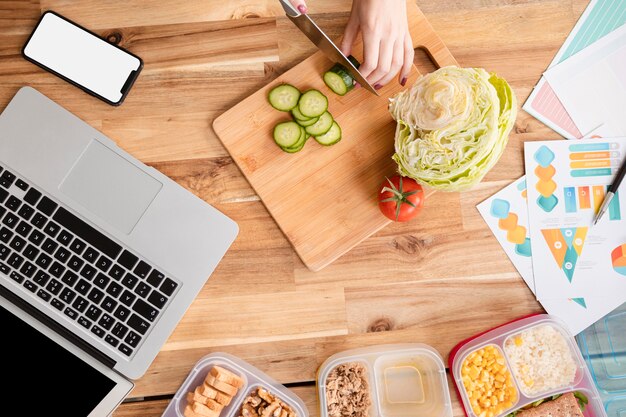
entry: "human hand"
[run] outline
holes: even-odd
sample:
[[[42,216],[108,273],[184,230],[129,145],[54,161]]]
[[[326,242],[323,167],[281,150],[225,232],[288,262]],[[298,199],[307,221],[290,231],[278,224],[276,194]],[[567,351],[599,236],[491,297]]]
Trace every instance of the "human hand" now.
[[[359,32],[363,35],[363,61],[359,69],[362,75],[377,89],[388,83],[395,75],[399,73],[398,81],[404,86],[411,69],[414,57],[414,49],[408,26],[406,4],[406,0],[353,0],[350,18],[345,30],[341,46],[341,50],[346,56],[350,55],[352,47]],[[295,3],[300,0],[290,0]]]
[[[300,13],[306,14],[308,12],[307,7],[304,1],[302,0],[289,0],[289,1],[293,7],[297,9]]]

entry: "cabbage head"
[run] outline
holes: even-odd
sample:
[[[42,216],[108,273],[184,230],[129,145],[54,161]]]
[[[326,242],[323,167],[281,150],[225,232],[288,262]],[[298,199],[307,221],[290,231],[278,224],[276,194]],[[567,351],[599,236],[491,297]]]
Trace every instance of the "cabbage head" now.
[[[395,153],[392,158],[397,162],[399,173],[435,189],[445,191],[464,191],[479,183],[489,170],[496,164],[503,152],[517,115],[517,100],[508,83],[503,79],[480,68],[462,68],[450,66],[441,68],[418,79],[411,88],[399,93],[390,100],[389,111],[397,123],[395,137]]]

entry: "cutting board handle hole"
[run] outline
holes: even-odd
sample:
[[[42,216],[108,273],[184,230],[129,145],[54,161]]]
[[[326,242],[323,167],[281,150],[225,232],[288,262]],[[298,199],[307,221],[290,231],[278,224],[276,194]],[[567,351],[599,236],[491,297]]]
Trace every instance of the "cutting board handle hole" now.
[[[435,63],[433,58],[426,48],[422,47],[417,47],[415,50],[414,62],[416,66],[420,73],[424,75],[434,71],[440,67]]]

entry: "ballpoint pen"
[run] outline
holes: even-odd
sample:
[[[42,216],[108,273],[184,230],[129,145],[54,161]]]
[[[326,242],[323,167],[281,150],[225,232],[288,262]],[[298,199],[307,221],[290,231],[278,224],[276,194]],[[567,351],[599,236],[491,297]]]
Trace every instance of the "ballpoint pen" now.
[[[626,173],[626,157],[620,167],[613,181],[609,187],[607,192],[599,209],[595,215],[593,221],[593,225],[597,224],[597,223],[606,211],[615,195]]]

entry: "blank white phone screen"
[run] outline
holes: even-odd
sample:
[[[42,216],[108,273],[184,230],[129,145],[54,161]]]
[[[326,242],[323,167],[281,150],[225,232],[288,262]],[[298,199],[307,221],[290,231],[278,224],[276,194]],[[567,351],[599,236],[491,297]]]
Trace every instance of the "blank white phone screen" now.
[[[140,59],[83,30],[53,13],[46,13],[24,49],[24,55],[74,82],[114,103],[118,103],[123,95],[123,88],[132,71],[138,70],[141,65]]]

